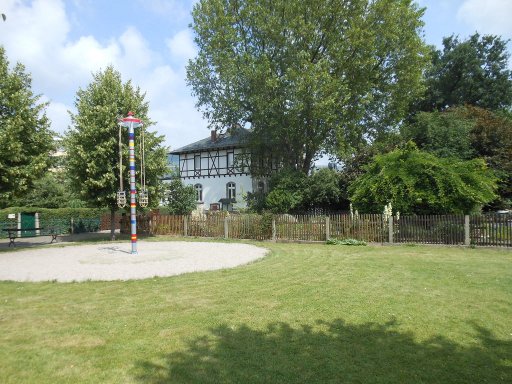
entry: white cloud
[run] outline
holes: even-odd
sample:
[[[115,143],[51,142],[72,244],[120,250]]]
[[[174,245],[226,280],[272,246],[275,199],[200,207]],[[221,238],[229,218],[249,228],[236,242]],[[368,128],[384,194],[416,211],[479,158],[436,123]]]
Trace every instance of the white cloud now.
[[[193,40],[191,31],[187,29],[179,32],[171,38],[166,40],[166,44],[169,49],[171,56],[173,60],[179,60],[183,62],[186,62],[197,54],[197,49]]]
[[[130,68],[141,70],[149,68],[155,62],[155,53],[150,50],[148,44],[138,30],[134,27],[128,27],[124,33],[119,37],[119,42],[123,49],[123,56],[120,61]]]
[[[189,12],[189,8],[185,7],[186,1],[168,0],[139,0],[140,5],[153,12],[153,13],[171,18],[183,18],[187,16]]]
[[[114,41],[103,47],[94,37],[90,36],[79,37],[78,41],[67,44],[59,47],[57,65],[61,66],[62,70],[60,75],[63,79],[64,85],[68,86],[70,81],[89,78],[91,73],[114,63],[120,55],[120,46]]]
[[[51,120],[51,124],[52,130],[62,135],[67,129],[69,125],[70,121],[68,110],[74,110],[71,107],[59,102],[51,102],[46,110],[47,117]]]
[[[133,84],[147,94],[146,98],[150,103],[150,117],[159,123],[151,128],[166,136],[166,144],[176,148],[207,135],[206,123],[194,105],[195,101],[185,83],[185,62],[197,53],[189,30],[183,30],[161,42],[166,44],[168,51],[161,54],[152,50],[143,33],[134,26],[127,26],[119,36],[109,36],[109,40],[102,40],[94,34],[94,28],[88,29],[88,34],[71,38],[70,14],[66,13],[65,3],[60,0],[35,0],[28,2],[13,0],[3,0],[2,12],[7,14],[8,21],[0,24],[0,45],[4,46],[11,65],[18,61],[24,64],[27,72],[32,76],[34,93],[43,95],[42,100],[51,101],[46,112],[52,123],[52,130],[63,134],[70,124],[68,110],[72,110],[77,89],[86,87],[92,79],[92,74],[104,69],[111,64],[121,72],[123,81],[132,80]],[[179,8],[175,1],[150,0],[147,5],[165,13]]]
[[[11,62],[19,61],[25,65],[28,71],[32,76],[34,86],[46,93],[50,93],[49,97],[53,99],[70,92],[70,86],[81,85],[89,78],[91,73],[113,62],[119,54],[119,48],[117,42],[103,47],[93,36],[84,36],[75,41],[69,41],[68,36],[70,29],[63,2],[59,0],[36,0],[27,5],[16,1],[8,1],[7,11],[9,23],[5,23],[10,33],[0,33],[0,44],[4,45],[8,57]]]
[[[512,13],[512,0],[465,0],[457,12],[457,18],[461,21],[469,25],[481,34],[496,34],[508,38],[512,38],[512,25],[511,21]]]

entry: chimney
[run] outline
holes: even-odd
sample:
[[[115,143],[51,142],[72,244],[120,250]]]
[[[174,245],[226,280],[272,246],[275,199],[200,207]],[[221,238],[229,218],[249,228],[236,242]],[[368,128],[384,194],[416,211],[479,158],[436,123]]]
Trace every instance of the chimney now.
[[[217,135],[216,130],[212,130],[211,133],[211,140],[212,142],[216,142],[217,140]]]

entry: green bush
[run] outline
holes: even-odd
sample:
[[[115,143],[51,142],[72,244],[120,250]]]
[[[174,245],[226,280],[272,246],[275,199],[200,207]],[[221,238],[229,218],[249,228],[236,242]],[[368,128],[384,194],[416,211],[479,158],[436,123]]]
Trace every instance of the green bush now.
[[[325,244],[332,245],[344,245],[361,246],[365,246],[368,244],[364,241],[355,239],[347,238],[349,239],[328,239]]]
[[[70,233],[72,220],[73,219],[73,233],[93,232],[98,231],[100,227],[101,216],[110,212],[106,209],[90,208],[62,208],[54,209],[31,207],[12,207],[0,210],[0,217],[2,221],[6,220],[8,214],[16,213],[39,213],[39,219],[40,227],[46,228],[50,227],[61,233]]]
[[[0,217],[2,218],[6,217],[10,213],[39,213],[40,219],[64,219],[71,220],[71,218],[96,218],[100,217],[104,214],[109,213],[109,209],[91,208],[61,208],[55,209],[32,207],[11,207],[11,208],[0,209]]]
[[[173,215],[189,215],[196,207],[196,192],[193,186],[189,185],[185,186],[179,178],[174,178],[167,186],[167,192],[165,202],[168,212]]]
[[[370,164],[364,167],[365,173],[358,177],[349,187],[350,198],[360,211],[365,213],[380,212],[385,205],[391,202],[394,209],[404,214],[460,214],[473,212],[494,199],[497,179],[492,171],[488,168],[483,159],[475,159],[464,161],[448,158],[439,158],[427,152],[418,150],[414,143],[410,142],[405,146],[383,155],[377,155]]]

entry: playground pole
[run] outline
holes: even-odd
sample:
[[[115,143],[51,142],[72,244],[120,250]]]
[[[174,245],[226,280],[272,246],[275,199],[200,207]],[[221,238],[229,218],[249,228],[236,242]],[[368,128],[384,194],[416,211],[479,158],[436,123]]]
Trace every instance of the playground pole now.
[[[142,126],[142,120],[135,118],[133,112],[128,112],[128,116],[120,120],[120,124],[125,127],[128,127],[129,139],[129,160],[130,182],[130,218],[132,254],[137,254],[137,237],[136,214],[136,195],[135,172],[135,165],[134,134],[135,128]]]

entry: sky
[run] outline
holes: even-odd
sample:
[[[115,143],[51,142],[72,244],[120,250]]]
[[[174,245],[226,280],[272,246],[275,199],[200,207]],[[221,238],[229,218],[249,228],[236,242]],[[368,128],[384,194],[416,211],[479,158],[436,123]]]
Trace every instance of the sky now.
[[[209,136],[208,124],[194,106],[196,101],[185,81],[185,66],[197,53],[193,33],[189,27],[192,20],[190,13],[197,0],[0,0],[0,12],[8,16],[4,23],[0,18],[0,44],[4,47],[11,66],[18,62],[22,63],[32,78],[32,91],[41,96],[41,101],[50,102],[46,112],[52,122],[51,129],[61,135],[68,129],[70,122],[68,111],[76,112],[74,104],[77,91],[86,88],[92,80],[92,75],[111,65],[121,73],[123,82],[130,80],[144,92],[150,105],[149,117],[158,123],[150,128],[165,137],[164,145],[172,150]],[[499,35],[506,39],[512,39],[512,0],[417,0],[418,5],[425,8],[423,37],[428,44],[442,48],[442,38],[454,34],[464,39],[474,33]],[[512,48],[509,42],[509,53]]]

